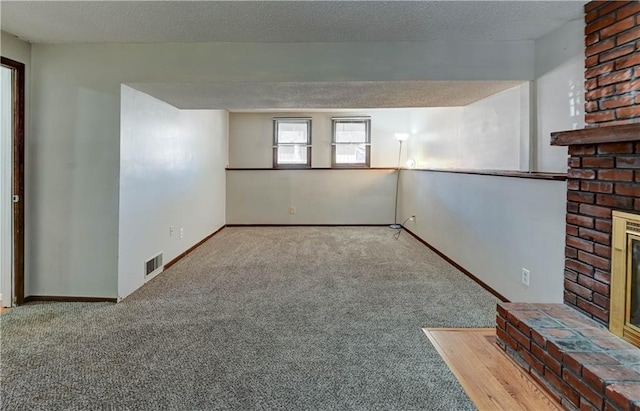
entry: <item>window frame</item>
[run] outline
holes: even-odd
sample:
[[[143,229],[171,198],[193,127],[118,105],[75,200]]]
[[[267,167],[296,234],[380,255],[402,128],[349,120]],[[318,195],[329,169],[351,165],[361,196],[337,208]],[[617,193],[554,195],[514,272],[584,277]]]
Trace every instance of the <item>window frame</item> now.
[[[273,169],[304,169],[311,168],[312,140],[312,119],[308,117],[273,117]],[[278,124],[287,122],[296,123],[307,123],[307,141],[306,145],[307,151],[307,162],[304,164],[278,164],[278,149],[280,146],[295,145],[303,145],[305,144],[291,143],[278,143]]]
[[[370,168],[371,150],[371,117],[334,117],[332,120],[332,140],[331,145],[332,149],[331,154],[331,160],[332,168]],[[364,123],[366,128],[366,143],[340,143],[336,142],[336,126],[340,123],[346,123],[349,122],[353,122]],[[337,163],[337,145],[360,145],[364,144],[366,150],[364,163]]]

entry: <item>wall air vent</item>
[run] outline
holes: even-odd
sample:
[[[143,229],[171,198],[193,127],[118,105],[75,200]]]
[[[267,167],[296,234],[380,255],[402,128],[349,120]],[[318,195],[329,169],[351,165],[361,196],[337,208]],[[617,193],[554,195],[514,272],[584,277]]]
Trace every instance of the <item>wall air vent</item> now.
[[[162,255],[162,251],[156,255],[145,261],[145,277],[149,277],[151,275],[156,274],[161,271],[163,267],[162,262],[163,260]]]

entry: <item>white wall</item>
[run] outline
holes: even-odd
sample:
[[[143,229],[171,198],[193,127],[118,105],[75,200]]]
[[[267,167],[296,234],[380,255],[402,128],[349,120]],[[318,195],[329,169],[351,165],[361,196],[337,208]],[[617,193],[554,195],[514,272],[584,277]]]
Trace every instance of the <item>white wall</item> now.
[[[464,116],[464,107],[445,107],[443,108],[428,108],[411,112],[409,131],[411,136],[406,143],[407,158],[414,159],[417,168],[438,168],[447,169],[460,167],[461,146],[460,131]]]
[[[25,64],[25,66],[30,65],[31,59],[31,44],[11,34],[4,31],[0,31],[0,55]]]
[[[402,170],[401,175],[402,200],[400,205],[402,220],[415,213],[416,221],[407,223],[408,228],[511,301],[542,302],[561,302],[563,290],[564,243],[566,182],[434,172]],[[521,268],[530,269],[530,287],[525,287],[521,282]]]
[[[461,168],[487,170],[513,170],[528,171],[529,131],[529,83],[521,85],[478,101],[465,107],[460,132],[461,147],[460,164]]]
[[[120,160],[120,83],[149,82],[193,83],[213,81],[342,81],[410,80],[525,80],[533,78],[533,41],[509,42],[292,43],[99,44],[50,45],[36,44],[32,46],[31,141],[27,151],[29,202],[26,218],[32,223],[27,234],[30,239],[26,252],[29,267],[27,295],[73,295],[114,297],[118,296],[118,188]]]
[[[228,170],[227,175],[227,224],[390,224],[394,217],[396,175],[394,170],[308,170],[240,171]],[[296,215],[289,214],[290,206],[296,206]]]
[[[567,148],[550,146],[550,132],[584,128],[584,46],[583,21],[579,19],[567,24],[535,41],[535,80],[486,98],[462,108],[443,108],[412,111],[411,121],[412,137],[408,143],[410,154],[421,168],[500,170],[538,171],[564,173],[567,169]],[[530,110],[534,116],[530,125]]]
[[[273,168],[273,126],[272,122],[274,117],[304,117],[312,119],[312,168],[327,168],[331,166],[332,117],[350,117],[367,116],[371,118],[371,167],[397,167],[399,145],[393,134],[400,132],[408,132],[408,121],[412,112],[421,109],[370,109],[372,110],[294,112],[276,112],[266,113],[260,112],[230,113],[229,128],[229,168]]]
[[[10,306],[13,293],[12,286],[12,267],[11,263],[12,257],[12,237],[11,218],[8,213],[11,209],[10,198],[11,186],[10,177],[3,168],[3,177],[8,178],[2,191],[5,195],[2,200],[6,216],[2,216],[2,227],[0,227],[3,236],[2,243],[8,245],[0,253],[2,255],[0,265],[0,298],[5,306]],[[27,154],[32,142],[30,134],[30,96],[31,44],[3,31],[0,34],[0,55],[25,64],[25,145]],[[29,179],[30,179],[28,154],[24,155],[27,162],[25,166],[25,198],[21,199],[25,202],[25,212],[29,213],[30,201],[33,195],[29,191]],[[29,288],[30,280],[28,273],[31,268],[28,259],[25,259],[25,290]],[[32,223],[27,217],[25,223],[25,245],[30,242],[29,228]],[[3,165],[10,164],[10,157],[2,157]]]
[[[231,170],[227,171],[227,223],[232,224],[390,224],[394,220],[396,176],[393,170]],[[331,168],[332,117],[367,116],[371,117],[371,167],[397,167],[399,144],[393,135],[397,132],[407,132],[411,110],[399,109],[377,110],[373,109],[335,112],[322,111],[304,112],[244,113],[231,113],[229,131],[229,168],[262,168],[271,169],[273,165],[273,130],[272,121],[274,117],[312,117],[312,168]],[[296,215],[290,214],[290,206],[296,207]]]
[[[488,170],[528,170],[529,128],[529,83],[518,86],[478,101],[464,107],[430,108],[411,111],[410,127],[412,136],[408,141],[409,155],[415,159],[418,168],[469,169]]]
[[[227,158],[228,115],[227,111],[201,110],[181,110],[127,86],[122,86],[120,164],[120,179],[118,289],[118,297],[125,297],[144,283],[144,261],[162,251],[165,264],[225,224],[225,166]],[[184,237],[180,239],[179,230],[183,229]],[[170,226],[176,229],[170,236]]]
[[[422,171],[401,172],[401,221],[415,213],[416,223],[409,222],[407,227],[511,301],[561,302],[563,289],[566,189],[566,182]],[[530,161],[534,170],[545,172],[566,172],[567,147],[549,147],[549,132],[584,127],[582,94],[584,77],[584,23],[577,19],[536,41],[536,80],[523,86],[483,100],[461,111],[448,109],[412,120],[417,131],[409,143],[409,155],[417,158],[419,168],[483,168],[525,170],[526,163]],[[527,288],[521,284],[521,268],[531,270],[531,285]],[[526,121],[526,113],[533,106],[533,124]],[[461,130],[468,130],[467,136],[460,135]],[[477,120],[470,122],[469,113]]]
[[[0,173],[0,300],[5,307],[10,307],[12,303],[13,291],[13,265],[12,261],[13,249],[13,231],[12,224],[13,220],[12,205],[12,183],[13,169],[12,164],[13,144],[13,117],[12,102],[13,98],[12,87],[12,70],[0,66]]]
[[[583,31],[585,22],[581,19],[567,23],[557,30],[538,39],[535,44],[536,63],[537,113],[537,159],[536,170],[548,172],[567,172],[567,146],[550,146],[550,132],[579,129],[584,128],[584,36]]]

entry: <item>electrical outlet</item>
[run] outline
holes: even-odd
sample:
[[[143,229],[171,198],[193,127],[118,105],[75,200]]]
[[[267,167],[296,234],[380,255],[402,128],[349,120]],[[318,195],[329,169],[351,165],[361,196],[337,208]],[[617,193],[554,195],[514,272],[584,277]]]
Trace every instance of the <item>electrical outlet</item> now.
[[[180,228],[179,233],[179,238],[182,239],[183,239],[184,233],[184,229],[182,228]]]
[[[296,214],[296,207],[294,206],[290,206],[289,214],[290,213],[292,215]]]
[[[169,228],[169,234],[171,238],[174,234],[174,228],[175,227],[171,226]]]
[[[524,268],[522,268],[522,282],[525,286],[529,287],[530,283],[530,271]]]

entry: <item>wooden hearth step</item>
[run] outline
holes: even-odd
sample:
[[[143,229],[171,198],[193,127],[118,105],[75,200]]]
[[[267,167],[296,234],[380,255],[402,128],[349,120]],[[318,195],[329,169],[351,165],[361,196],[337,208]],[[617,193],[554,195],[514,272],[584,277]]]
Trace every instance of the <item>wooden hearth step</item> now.
[[[548,389],[567,409],[624,410],[640,411],[640,349],[612,334],[602,325],[579,312],[563,304],[499,303],[496,330],[499,345],[519,364]]]
[[[495,328],[486,329],[458,328],[423,328],[424,332],[462,386],[467,394],[479,411],[496,411],[500,410],[517,411],[541,410],[550,411],[558,411],[562,409],[560,403],[550,396],[541,385],[523,370],[496,345]]]

